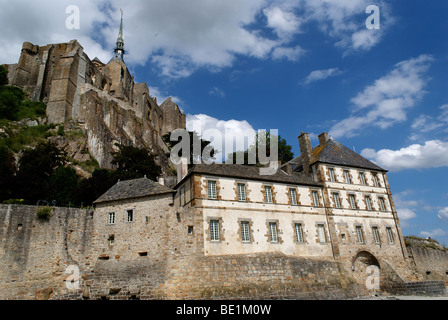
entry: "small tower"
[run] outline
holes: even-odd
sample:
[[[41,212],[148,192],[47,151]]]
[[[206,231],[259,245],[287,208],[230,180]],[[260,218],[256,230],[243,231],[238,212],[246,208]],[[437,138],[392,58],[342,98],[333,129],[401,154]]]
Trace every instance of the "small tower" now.
[[[119,33],[114,51],[115,53],[113,57],[110,61],[115,61],[113,60],[119,61],[124,63],[124,57],[123,59],[125,52],[124,45],[123,26],[123,12],[120,8],[121,12],[121,21]]]

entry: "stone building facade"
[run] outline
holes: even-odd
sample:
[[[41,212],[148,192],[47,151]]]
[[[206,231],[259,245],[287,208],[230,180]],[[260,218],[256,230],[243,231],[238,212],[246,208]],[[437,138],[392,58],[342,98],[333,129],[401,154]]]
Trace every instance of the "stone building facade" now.
[[[40,46],[28,42],[24,42],[18,64],[4,65],[8,71],[9,84],[23,89],[33,101],[42,101],[47,104],[47,123],[62,124],[70,120],[76,121],[86,131],[89,151],[102,167],[110,167],[111,152],[116,151],[115,143],[145,147],[162,159],[158,159],[162,166],[167,160],[164,155],[168,150],[160,137],[174,130],[186,128],[186,116],[170,98],[159,105],[155,97],[151,96],[146,83],[136,83],[125,63],[124,58],[125,51],[121,25],[114,56],[106,65],[97,58],[91,60],[85,52],[83,47],[75,40],[65,43]]]
[[[55,207],[49,220],[41,220],[36,216],[37,207],[0,204],[0,299],[306,299],[343,299],[383,292],[388,293],[438,295],[445,294],[447,254],[407,249],[404,245],[385,171],[323,134],[319,146],[309,149],[310,158],[302,160],[307,150],[302,148],[302,155],[284,166],[271,176],[261,176],[258,167],[225,164],[199,165],[192,167],[173,189],[145,178],[127,181],[120,181],[95,202],[95,211]],[[376,287],[367,286],[373,266],[376,270]],[[304,133],[299,140],[311,147]],[[305,175],[304,162],[311,166]],[[426,262],[427,256],[431,256],[431,267]]]

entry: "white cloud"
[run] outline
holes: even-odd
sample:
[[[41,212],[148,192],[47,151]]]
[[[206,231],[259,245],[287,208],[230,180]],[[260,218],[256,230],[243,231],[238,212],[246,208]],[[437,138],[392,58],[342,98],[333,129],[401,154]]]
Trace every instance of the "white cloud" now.
[[[446,207],[441,209],[440,209],[438,213],[438,218],[442,220],[448,220],[448,207]]]
[[[313,82],[324,80],[330,77],[333,77],[342,74],[342,71],[337,68],[329,68],[331,69],[318,70],[312,71],[306,78],[304,82],[305,85],[309,84]]]
[[[448,236],[448,231],[444,230],[439,228],[431,231],[424,231],[420,232],[420,235],[425,238],[430,237],[430,238],[443,237]]]
[[[399,208],[401,209],[397,209],[398,216],[400,220],[407,220],[415,218],[417,216],[413,210],[406,208]]]
[[[278,47],[273,50],[272,55],[273,59],[278,60],[285,58],[286,59],[290,61],[298,61],[307,51],[299,46],[297,46],[292,48],[284,47]]]
[[[212,146],[219,152],[216,156],[216,160],[226,159],[228,154],[235,151],[246,150],[253,142],[256,136],[256,132],[252,126],[245,120],[220,120],[204,114],[199,114],[195,115],[187,114],[187,130],[196,132],[204,139],[210,141]]]
[[[448,142],[444,142],[439,140],[432,140],[430,141],[426,141],[424,145],[416,144],[397,150],[381,149],[383,150],[376,151],[372,149],[364,149],[361,153],[362,156],[369,159],[382,167],[391,171],[398,171],[408,169],[415,169],[434,168],[448,166]]]
[[[22,43],[26,40],[38,45],[66,42],[77,38],[91,59],[97,57],[105,63],[111,57],[117,36],[120,16],[119,7],[124,9],[124,22],[125,44],[127,51],[126,62],[131,65],[143,65],[150,63],[159,68],[162,75],[171,78],[186,78],[200,68],[218,69],[232,66],[237,56],[279,59],[285,58],[291,61],[297,61],[305,52],[302,46],[290,44],[294,36],[307,30],[303,25],[317,22],[323,32],[340,42],[346,40],[348,47],[358,46],[367,49],[368,46],[356,44],[364,41],[351,41],[352,35],[366,27],[359,20],[359,16],[365,16],[364,11],[368,4],[368,0],[305,0],[301,1],[273,0],[230,1],[226,0],[193,0],[189,1],[167,0],[99,0],[95,1],[81,0],[75,2],[80,9],[80,30],[70,30],[65,27],[65,22],[68,16],[65,11],[68,5],[74,5],[72,0],[51,1],[47,0],[18,0],[12,1],[0,0],[0,18],[3,28],[2,32],[0,58],[0,63],[17,63]],[[273,30],[274,37],[266,37],[265,29]]]
[[[428,80],[425,76],[433,59],[430,55],[421,55],[418,57],[403,61],[397,64],[391,72],[375,81],[373,84],[368,86],[351,100],[354,106],[354,110],[351,116],[337,123],[331,128],[330,133],[336,138],[344,136],[349,137],[355,136],[364,129],[371,126],[383,129],[389,128],[396,123],[407,120],[407,110],[415,105],[416,102],[423,96],[425,87]]]
[[[217,87],[212,87],[209,91],[209,95],[213,95],[221,98],[224,98],[226,95],[224,91]]]

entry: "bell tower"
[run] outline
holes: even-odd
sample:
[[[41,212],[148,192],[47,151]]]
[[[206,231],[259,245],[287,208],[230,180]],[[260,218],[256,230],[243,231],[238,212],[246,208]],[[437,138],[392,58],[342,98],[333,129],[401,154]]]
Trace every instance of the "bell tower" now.
[[[123,10],[120,9],[121,13],[121,20],[119,34],[117,39],[116,46],[114,50],[115,53],[113,57],[110,61],[119,61],[124,63],[124,56],[125,52],[124,45],[123,26]]]

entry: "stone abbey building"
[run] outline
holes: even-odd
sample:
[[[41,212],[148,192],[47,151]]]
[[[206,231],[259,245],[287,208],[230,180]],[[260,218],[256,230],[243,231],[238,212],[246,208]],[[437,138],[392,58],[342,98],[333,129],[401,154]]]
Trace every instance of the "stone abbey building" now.
[[[181,174],[173,187],[145,178],[119,182],[94,202],[95,209],[53,208],[49,220],[38,219],[36,212],[41,208],[32,206],[0,205],[0,299],[303,299],[343,299],[380,292],[422,294],[446,294],[445,283],[448,270],[448,254],[410,252],[405,245],[387,176],[387,171],[355,153],[324,133],[319,136],[319,145],[312,148],[307,132],[299,136],[301,155],[283,166],[272,176],[261,175],[258,167],[229,164],[196,165],[189,169],[178,168]],[[170,99],[159,105],[150,95],[146,84],[135,84],[123,60],[124,48],[121,25],[114,56],[108,64],[89,59],[77,42],[39,47],[25,42],[18,65],[8,65],[10,83],[28,90],[32,97],[48,103],[48,117],[54,124],[76,119],[87,131],[90,152],[103,164],[107,162],[114,142],[142,145],[164,155],[167,150],[160,136],[179,128],[185,128],[185,116]],[[432,275],[420,272],[430,264]]]
[[[173,101],[169,98],[160,105],[155,98],[151,96],[146,83],[134,83],[134,79],[127,67],[124,59],[125,51],[123,33],[123,18],[112,59],[106,65],[97,58],[91,60],[84,51],[83,47],[74,39],[68,43],[50,44],[42,47],[28,42],[24,42],[18,64],[4,65],[8,71],[9,85],[21,87],[33,100],[42,101],[47,104],[47,115],[48,123],[61,124],[73,119],[86,131],[88,150],[102,167],[110,167],[111,152],[116,151],[115,143],[145,147],[157,155],[160,164],[166,164],[167,160],[165,155],[168,150],[160,137],[175,130],[186,128],[186,116]]]

